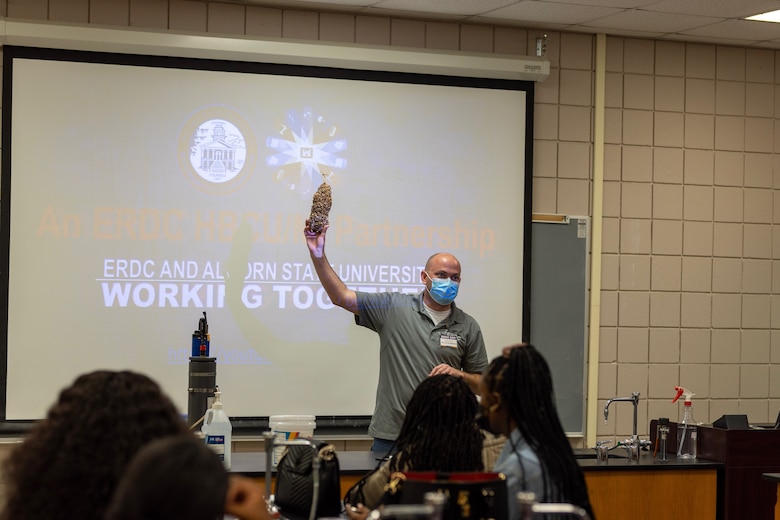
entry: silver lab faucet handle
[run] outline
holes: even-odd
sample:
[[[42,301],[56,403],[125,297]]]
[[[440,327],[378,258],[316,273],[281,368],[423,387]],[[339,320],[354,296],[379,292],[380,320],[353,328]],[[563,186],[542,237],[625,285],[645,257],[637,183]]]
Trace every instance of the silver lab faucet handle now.
[[[605,424],[608,420],[609,412],[609,406],[614,402],[631,402],[633,405],[633,427],[632,440],[638,440],[637,429],[638,407],[640,392],[632,392],[631,397],[617,397],[609,399],[606,403],[604,409],[604,414]]]

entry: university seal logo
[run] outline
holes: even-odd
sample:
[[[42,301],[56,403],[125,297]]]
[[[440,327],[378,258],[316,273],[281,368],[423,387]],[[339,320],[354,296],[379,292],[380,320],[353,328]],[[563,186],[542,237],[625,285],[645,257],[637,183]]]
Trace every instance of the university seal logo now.
[[[182,129],[179,139],[177,151],[180,168],[190,181],[203,191],[215,194],[226,194],[237,190],[251,175],[257,154],[256,145],[249,125],[240,113],[226,106],[215,106],[202,109],[191,116]]]

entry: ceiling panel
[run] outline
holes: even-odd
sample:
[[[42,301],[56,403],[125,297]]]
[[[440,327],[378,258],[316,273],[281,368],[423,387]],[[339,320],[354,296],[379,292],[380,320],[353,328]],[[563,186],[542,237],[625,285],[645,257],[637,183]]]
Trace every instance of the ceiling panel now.
[[[622,9],[634,8],[651,5],[659,2],[659,0],[540,0],[545,2],[552,3],[601,7],[614,7]]]
[[[767,40],[780,39],[780,24],[767,23],[761,22],[742,20],[728,20],[712,25],[679,32],[689,35],[740,39]]]
[[[618,8],[583,6],[561,4],[532,0],[526,0],[509,6],[486,13],[487,17],[524,21],[545,22],[563,25],[578,24],[620,12]]]
[[[780,0],[662,0],[646,8],[650,10],[662,12],[712,16],[728,18],[743,17],[768,11],[780,9]]]
[[[777,43],[768,40],[780,41],[780,24],[746,21],[740,19],[747,16],[780,9],[780,0],[320,0],[316,2],[304,0],[223,0],[235,3],[282,8],[347,12],[388,16],[398,16],[434,20],[461,21],[532,28],[554,31],[561,30],[589,33],[602,32],[613,35],[668,39],[677,41],[687,39],[732,45],[755,46],[774,48]]]
[[[429,13],[440,13],[464,15],[477,15],[515,3],[517,0],[425,0],[425,10]],[[420,0],[381,0],[372,4],[373,7],[411,11],[419,11],[420,5]]]
[[[723,18],[707,17],[636,10],[628,10],[583,24],[588,26],[609,29],[616,29],[645,31],[665,33],[678,32],[716,23],[723,21]]]

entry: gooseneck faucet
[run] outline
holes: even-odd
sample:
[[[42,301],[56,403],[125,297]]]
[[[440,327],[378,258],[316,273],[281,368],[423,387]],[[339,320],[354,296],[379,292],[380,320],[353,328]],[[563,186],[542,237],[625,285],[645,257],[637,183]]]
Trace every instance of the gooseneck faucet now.
[[[618,397],[610,399],[606,402],[604,409],[604,419],[607,423],[609,414],[609,408],[610,404],[617,401],[620,402],[633,402],[633,425],[632,440],[634,443],[638,442],[637,425],[638,412],[639,392],[632,392],[631,397]]]

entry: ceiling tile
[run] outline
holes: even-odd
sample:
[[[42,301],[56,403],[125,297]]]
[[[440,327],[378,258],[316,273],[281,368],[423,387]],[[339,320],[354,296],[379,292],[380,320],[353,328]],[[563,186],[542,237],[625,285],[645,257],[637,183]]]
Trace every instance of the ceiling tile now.
[[[478,15],[516,3],[518,0],[426,0],[423,2],[419,0],[381,0],[372,4],[373,7],[385,9],[394,9],[412,11],[422,11],[428,13],[442,13],[464,15]]]
[[[640,10],[629,10],[585,23],[583,25],[608,29],[618,29],[657,32],[665,33],[678,32],[720,22],[722,18],[663,13]]]
[[[486,13],[484,16],[539,22],[546,22],[560,24],[577,24],[620,12],[618,8],[581,6],[532,0],[528,0]]]
[[[710,16],[729,18],[738,18],[769,11],[780,9],[780,0],[663,0],[646,7],[647,10],[671,13],[698,15],[705,13]]]
[[[358,14],[362,15],[383,16],[387,16],[400,18],[417,19],[429,19],[439,21],[463,21],[470,18],[469,15],[441,13],[431,13],[407,10],[399,9],[393,9],[369,6],[363,9],[359,10]]]
[[[642,38],[656,38],[739,45],[752,45],[775,49],[780,39],[780,24],[739,20],[744,16],[780,9],[780,0],[315,0],[228,0],[236,3],[277,8],[351,12],[357,14],[512,26],[549,31],[568,31],[589,33],[602,32],[612,35]],[[198,0],[206,3],[213,0]]]
[[[540,1],[551,3],[561,3],[565,4],[586,6],[605,7],[614,7],[623,9],[627,9],[641,7],[656,3],[660,0],[542,0]]]
[[[780,24],[764,22],[741,20],[727,20],[722,22],[690,30],[676,31],[686,35],[696,36],[719,37],[730,39],[740,39],[758,41],[780,39]]]
[[[506,18],[493,18],[489,16],[474,16],[466,19],[467,22],[476,23],[485,23],[493,25],[509,25],[527,29],[537,29],[544,32],[559,31],[573,31],[577,32],[577,28],[573,29],[571,24],[559,24],[543,22],[536,22],[525,20]]]

